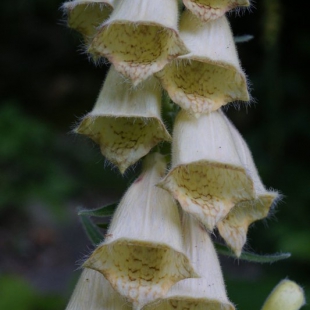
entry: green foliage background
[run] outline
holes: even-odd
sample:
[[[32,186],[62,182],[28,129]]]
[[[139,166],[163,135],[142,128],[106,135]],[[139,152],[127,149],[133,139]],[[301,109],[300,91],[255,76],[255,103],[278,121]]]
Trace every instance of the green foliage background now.
[[[91,251],[91,247],[82,230],[75,208],[80,205],[90,208],[96,208],[107,202],[119,199],[133,175],[132,170],[123,178],[105,162],[96,146],[88,140],[70,134],[70,130],[77,120],[91,109],[104,78],[107,67],[95,67],[82,52],[82,43],[79,36],[65,27],[60,9],[61,2],[57,0],[17,0],[13,2],[4,1],[0,3],[1,42],[0,57],[0,101],[0,186],[0,309],[27,310],[64,308],[78,275],[76,262]],[[306,14],[309,4],[300,3],[298,7],[287,0],[258,0],[251,11],[237,16],[231,13],[230,18],[235,35],[251,34],[255,36],[251,42],[238,44],[240,59],[252,85],[253,103],[249,106],[229,107],[227,113],[242,133],[250,146],[259,171],[265,184],[280,191],[285,197],[268,220],[255,224],[250,231],[247,249],[258,253],[291,252],[293,256],[289,260],[269,265],[259,265],[226,258],[221,258],[230,299],[237,304],[239,310],[259,309],[268,293],[283,278],[288,277],[303,285],[310,301],[310,231],[309,227],[310,209],[310,176],[309,172],[310,140],[309,74],[307,68],[310,56],[309,19]]]

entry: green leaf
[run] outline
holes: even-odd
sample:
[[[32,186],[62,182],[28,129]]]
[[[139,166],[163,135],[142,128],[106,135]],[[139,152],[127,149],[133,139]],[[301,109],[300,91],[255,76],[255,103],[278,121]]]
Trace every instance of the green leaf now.
[[[262,255],[257,254],[248,252],[242,252],[241,256],[237,259],[239,259],[252,262],[265,263],[272,263],[281,260],[289,258],[291,255],[290,253],[281,253]],[[231,257],[237,258],[233,252],[225,245],[217,243],[215,243],[215,247],[218,253],[224,255]]]
[[[103,217],[112,216],[118,204],[116,203],[112,203],[96,209],[91,210],[83,209],[82,209],[78,211],[78,215],[83,215],[92,216]]]
[[[98,245],[104,238],[103,234],[99,231],[96,225],[92,222],[88,216],[84,215],[80,215],[81,221],[84,229],[87,235],[91,241],[94,245]]]

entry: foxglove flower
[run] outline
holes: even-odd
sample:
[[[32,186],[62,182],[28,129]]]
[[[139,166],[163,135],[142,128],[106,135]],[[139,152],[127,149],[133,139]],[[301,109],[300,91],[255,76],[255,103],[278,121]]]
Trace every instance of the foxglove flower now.
[[[254,198],[253,181],[242,164],[231,135],[229,128],[220,112],[214,112],[203,115],[198,119],[184,111],[180,111],[175,120],[172,147],[172,168],[168,175],[157,185],[169,191],[179,202],[184,211],[191,213],[211,231],[217,223],[225,217],[236,203]]]
[[[206,22],[220,17],[228,11],[233,9],[237,7],[246,7],[250,5],[249,0],[183,0],[184,5],[194,14],[202,20]]]
[[[144,307],[143,310],[159,310],[192,309],[233,310],[235,309],[227,297],[226,291],[219,261],[215,250],[209,235],[197,221],[188,214],[184,214],[183,219],[183,231],[188,255],[196,269],[201,276],[199,279],[184,279],[175,284],[162,299],[159,299]]]
[[[182,15],[180,23],[180,35],[186,45],[189,49],[190,53],[176,58],[162,70],[157,74],[172,100],[186,110],[198,116],[202,113],[208,113],[218,109],[223,105],[236,100],[246,101],[250,100],[247,88],[246,78],[240,66],[236,49],[232,34],[226,17],[222,17],[214,21],[207,23],[202,22],[188,11],[185,11]]]
[[[104,310],[102,309],[116,310],[120,309],[125,310],[131,310],[132,306],[120,295],[111,287],[110,283],[106,280],[102,274],[94,270],[90,269],[84,269],[80,277],[70,300],[65,310]]]
[[[97,31],[97,27],[105,21],[110,15],[112,11],[113,7],[113,0],[75,0],[73,1],[69,1],[64,3],[62,7],[67,16],[68,20],[67,22],[69,27],[76,30],[81,33],[84,37],[85,41],[88,42],[92,39]]]
[[[134,309],[140,309],[142,305],[156,298],[162,297],[174,283],[186,278],[198,276],[184,252],[179,213],[176,204],[169,194],[155,185],[165,173],[166,166],[163,156],[157,153],[152,153],[145,159],[142,175],[131,185],[119,205],[105,239],[98,247],[84,264],[84,266],[101,272],[118,292],[134,304]]]
[[[246,242],[246,239],[248,228],[253,222],[265,218],[268,214],[271,207],[281,196],[275,191],[267,191],[260,178],[250,151],[246,143],[241,135],[229,120],[225,117],[226,122],[230,129],[233,139],[238,151],[238,153],[244,166],[253,179],[255,194],[256,192],[255,199],[241,202],[237,204],[230,212],[227,217],[218,223],[217,226],[220,234],[237,256],[240,256],[243,247]]]
[[[95,37],[89,48],[89,52],[95,55],[100,55],[105,57],[114,64],[116,69],[124,75],[132,80],[133,84],[136,85],[154,73],[160,70],[173,58],[188,52],[179,36],[177,28],[178,18],[178,0],[119,0],[116,5],[111,17],[101,26],[99,32]]]
[[[149,152],[151,148],[161,141],[170,141],[171,138],[164,125],[161,119],[160,113],[161,105],[161,90],[158,82],[153,76],[149,79],[138,88],[132,88],[131,84],[125,81],[123,77],[112,66],[108,74],[93,110],[83,118],[80,124],[75,130],[78,133],[86,135],[99,144],[103,155],[114,164],[117,165],[122,173],[131,165]]]

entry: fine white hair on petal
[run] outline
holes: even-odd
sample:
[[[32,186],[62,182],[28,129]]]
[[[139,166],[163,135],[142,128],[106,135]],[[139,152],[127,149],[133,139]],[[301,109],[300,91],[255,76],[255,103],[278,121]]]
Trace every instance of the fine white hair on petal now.
[[[110,15],[113,9],[113,0],[75,0],[66,2],[62,6],[63,10],[67,16],[67,23],[70,28],[74,29],[82,34],[87,44],[89,44],[91,40],[97,32],[97,27],[105,21]]]
[[[157,185],[167,190],[177,199],[184,210],[191,213],[205,225],[208,230],[212,231],[215,225],[226,216],[236,203],[246,200],[254,199],[255,195],[253,187],[253,182],[242,163],[232,138],[231,133],[222,115],[218,111],[202,115],[198,119],[186,112],[181,110],[177,115],[174,126],[172,146],[172,167],[169,174]]]
[[[65,310],[91,310],[114,309],[131,310],[133,306],[127,302],[126,299],[116,292],[102,274],[94,270],[85,268],[82,272],[71,298]]]
[[[242,136],[235,127],[222,112],[221,112],[232,134],[232,137],[235,144],[242,163],[253,180],[255,194],[255,198],[251,200],[248,200],[237,203],[227,216],[227,217],[218,223],[217,226],[220,234],[237,256],[240,256],[243,247],[246,242],[248,229],[251,224],[256,221],[267,217],[271,208],[280,198],[279,192],[272,190],[267,190],[261,180],[253,159],[251,152]]]
[[[161,89],[158,81],[153,76],[137,87],[133,88],[131,83],[126,82],[121,74],[117,72],[112,65],[104,84],[92,111],[85,116],[75,130],[75,132],[86,135],[99,144],[103,155],[120,169],[121,173],[124,173],[126,169],[148,153],[155,145],[162,141],[170,141],[171,138],[161,119]]]
[[[160,79],[164,88],[166,89],[173,101],[189,112],[199,117],[200,114],[211,112],[230,102],[238,100],[245,101],[249,101],[250,97],[248,91],[246,77],[240,65],[236,48],[229,24],[225,16],[208,23],[203,23],[196,17],[186,10],[181,16],[180,27],[180,35],[185,44],[190,51],[190,53],[178,57],[170,63],[162,70],[156,74]]]
[[[184,5],[194,14],[204,22],[210,21],[218,18],[222,16],[227,12],[234,9],[241,7],[250,7],[250,0],[183,0]]]
[[[136,310],[146,303],[163,296],[173,284],[185,278],[193,278],[198,276],[191,264],[184,250],[181,228],[180,217],[177,206],[169,193],[154,185],[165,175],[166,165],[164,157],[156,152],[146,157],[142,173],[129,188],[120,203],[115,213],[104,242],[98,247],[84,264],[84,266],[101,272],[109,281],[115,290],[132,302]]]
[[[190,309],[201,310],[205,309],[218,310],[235,310],[233,304],[228,300],[221,269],[217,255],[209,235],[200,224],[200,223],[189,214],[182,213],[182,226],[187,254],[192,262],[195,268],[201,277],[197,279],[184,279],[173,285],[164,297],[153,302],[145,306],[143,310],[176,310]]]
[[[188,53],[188,51],[178,34],[178,0],[119,0],[113,12],[108,20],[100,26],[99,31],[90,45],[88,51],[97,56],[103,56],[109,59],[114,65],[117,70],[131,79],[133,84],[137,85],[154,73],[160,70],[172,59],[180,55]]]

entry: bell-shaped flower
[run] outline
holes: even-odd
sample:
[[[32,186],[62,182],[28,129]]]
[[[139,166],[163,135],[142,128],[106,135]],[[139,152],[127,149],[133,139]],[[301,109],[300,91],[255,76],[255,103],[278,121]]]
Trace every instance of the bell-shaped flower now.
[[[172,146],[172,169],[164,179],[158,185],[167,190],[177,199],[184,210],[192,214],[205,225],[207,229],[211,231],[217,223],[224,218],[236,203],[254,198],[253,181],[242,164],[234,143],[228,126],[222,114],[218,111],[202,115],[198,119],[184,111],[180,111],[175,121]]]
[[[67,23],[70,28],[74,29],[82,34],[86,42],[90,42],[90,41],[94,36],[97,31],[97,27],[105,21],[110,15],[112,11],[113,7],[113,0],[75,0],[73,1],[69,1],[64,3],[62,7],[64,11],[67,16]]]
[[[224,15],[228,11],[238,7],[246,7],[250,5],[250,0],[183,0],[184,5],[194,14],[202,20],[206,22],[211,20],[216,19]]]
[[[95,269],[103,274],[109,281],[114,289],[133,303],[135,309],[139,309],[145,304],[156,298],[161,298],[173,284],[185,278],[198,276],[195,272],[188,258],[185,253],[181,230],[180,217],[177,206],[170,194],[154,185],[165,175],[166,164],[163,156],[154,152],[146,157],[142,173],[129,188],[120,203],[116,211],[104,242],[97,247],[88,260],[84,263],[84,267]]]
[[[201,22],[196,16],[192,15],[189,11],[185,11],[182,15],[180,23],[180,35],[186,45],[189,49],[190,53],[176,58],[157,74],[172,100],[184,109],[197,116],[202,113],[208,113],[218,109],[223,105],[236,100],[249,101],[246,78],[240,66],[235,44],[229,24],[225,16],[208,23]]]
[[[275,190],[266,190],[266,189],[261,180],[256,167],[250,150],[241,135],[231,122],[225,117],[227,125],[229,126],[235,144],[239,155],[244,166],[253,179],[254,189],[256,194],[254,199],[238,203],[230,212],[225,219],[216,224],[220,234],[237,256],[240,256],[243,247],[246,242],[247,232],[250,225],[256,221],[265,218],[268,214],[271,207],[274,204],[280,199],[280,195]]]
[[[102,26],[89,47],[88,51],[96,56],[100,55],[105,57],[115,65],[116,70],[132,80],[133,84],[136,85],[154,73],[160,70],[173,58],[188,52],[179,36],[177,28],[178,22],[178,0],[119,0],[116,5],[114,10],[110,17]]]
[[[131,310],[132,306],[119,294],[112,288],[110,284],[105,278],[102,274],[94,270],[85,268],[83,271],[79,279],[74,291],[68,304],[65,310],[101,310],[105,309],[110,310]]]
[[[75,132],[86,135],[100,145],[101,151],[105,157],[119,168],[122,173],[131,165],[147,154],[151,148],[161,141],[170,141],[171,138],[164,125],[161,119],[160,111],[161,107],[161,89],[158,81],[153,77],[151,77],[137,88],[133,88],[129,82],[124,80],[123,76],[116,71],[112,66],[107,76],[104,84],[93,110],[82,119]]]
[[[234,310],[234,307],[227,297],[226,291],[219,261],[215,250],[209,235],[201,226],[196,219],[192,218],[191,215],[184,214],[183,219],[183,231],[188,255],[198,273],[202,276],[198,279],[184,279],[175,284],[167,293],[164,298],[156,300],[143,308],[143,310],[162,310],[189,309],[202,310],[206,309],[219,310]]]

